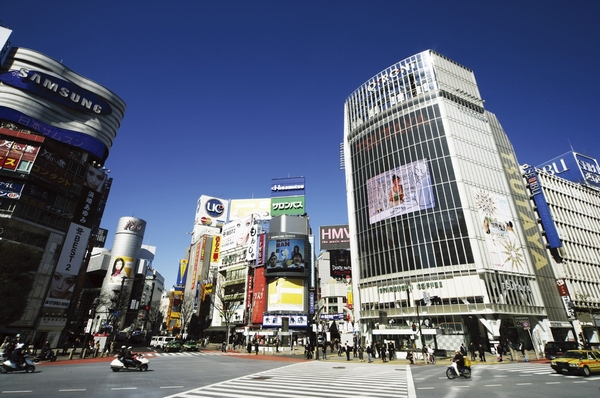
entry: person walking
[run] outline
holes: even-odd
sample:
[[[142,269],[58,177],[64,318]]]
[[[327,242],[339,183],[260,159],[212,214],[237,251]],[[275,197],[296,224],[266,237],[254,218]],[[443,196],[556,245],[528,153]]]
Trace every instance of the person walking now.
[[[482,362],[486,362],[485,353],[484,347],[483,347],[481,343],[479,343],[478,348],[479,355],[481,363]]]
[[[352,349],[348,344],[346,341],[345,346],[346,347],[344,347],[347,359],[347,361],[351,361],[350,356]]]
[[[525,346],[523,342],[524,341],[519,341],[519,350],[523,356],[525,362],[529,362],[529,360],[526,354],[525,350]]]
[[[372,362],[372,347],[370,343],[368,343],[366,348],[368,364]]]
[[[358,345],[357,352],[358,350],[358,354],[359,362],[364,362],[364,349],[363,345]]]
[[[469,353],[470,351],[471,361],[473,361],[473,363],[476,359],[476,347],[474,343],[474,342],[471,341],[469,345]]]

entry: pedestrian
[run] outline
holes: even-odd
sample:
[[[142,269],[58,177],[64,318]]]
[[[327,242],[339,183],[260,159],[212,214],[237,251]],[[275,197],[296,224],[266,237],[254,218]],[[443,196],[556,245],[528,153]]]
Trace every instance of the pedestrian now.
[[[474,342],[471,341],[469,345],[469,350],[471,358],[471,361],[475,361],[476,359],[476,347],[474,343]]]
[[[364,349],[363,345],[358,345],[357,351],[358,349],[358,354],[359,362],[364,362]]]
[[[247,350],[248,354],[251,354],[252,350],[252,341],[253,340],[249,339],[247,345]]]
[[[414,358],[413,353],[412,351],[408,351],[407,354],[406,359],[410,361],[410,364],[414,364]]]
[[[387,348],[387,344],[384,342],[380,347],[380,355],[384,363],[387,362],[387,356],[386,352]]]
[[[389,341],[391,342],[388,342],[388,356],[390,361],[394,358],[395,350],[395,348],[393,342]]]
[[[424,345],[422,349],[422,352],[423,360],[425,364],[429,363],[429,354],[428,349],[426,345]]]
[[[255,336],[254,341],[255,354],[258,355],[259,347],[259,341],[258,336]]]
[[[497,358],[498,362],[502,362],[503,360],[503,356],[502,358],[503,353],[503,349],[501,341],[496,347],[497,351]]]
[[[529,362],[529,360],[526,354],[525,350],[525,346],[523,342],[524,341],[519,341],[519,350],[523,356],[525,362]]]
[[[100,341],[99,338],[96,342],[94,352],[94,357],[97,357],[100,352]]]
[[[352,349],[348,344],[346,341],[344,349],[345,349],[347,360],[347,361],[351,361],[350,356]]]
[[[467,350],[464,344],[465,343],[461,343],[460,350],[461,355],[466,356],[467,354]]]
[[[484,347],[483,347],[481,343],[479,343],[478,347],[479,357],[481,362],[486,362],[485,353]]]
[[[435,353],[431,345],[428,345],[427,352],[428,350],[429,361],[431,364],[435,364]]]
[[[372,362],[372,348],[370,343],[368,343],[366,348],[368,364]]]
[[[278,335],[275,339],[275,344],[276,352],[279,352],[279,345],[280,341]]]
[[[323,344],[323,360],[326,360],[327,358],[327,348],[329,344],[329,342],[328,341],[324,341]]]

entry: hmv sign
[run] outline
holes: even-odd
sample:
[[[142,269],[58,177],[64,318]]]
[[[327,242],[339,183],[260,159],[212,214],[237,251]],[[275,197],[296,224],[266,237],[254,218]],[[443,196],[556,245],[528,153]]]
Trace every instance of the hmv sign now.
[[[320,227],[320,249],[325,250],[329,250],[350,249],[350,238],[349,229],[348,225],[336,225],[334,226],[324,226]]]
[[[536,167],[538,169],[565,179],[572,182],[600,188],[600,168],[596,159],[572,151],[564,154],[558,157],[548,161]]]

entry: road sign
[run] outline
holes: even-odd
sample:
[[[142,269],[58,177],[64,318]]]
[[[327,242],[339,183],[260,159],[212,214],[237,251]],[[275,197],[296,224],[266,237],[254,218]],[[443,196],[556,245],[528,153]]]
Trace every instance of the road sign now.
[[[523,322],[521,322],[521,326],[526,330],[529,330],[530,329],[530,325],[529,322],[525,321]]]

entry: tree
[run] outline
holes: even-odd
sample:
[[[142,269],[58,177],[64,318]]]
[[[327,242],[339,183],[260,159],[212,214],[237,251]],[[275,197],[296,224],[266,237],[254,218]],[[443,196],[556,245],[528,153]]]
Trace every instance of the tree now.
[[[181,333],[187,333],[186,326],[189,322],[192,316],[196,312],[194,309],[194,302],[195,294],[190,293],[182,295],[180,310],[180,315]]]
[[[231,334],[231,328],[234,324],[233,321],[238,310],[243,307],[243,300],[244,296],[243,292],[232,291],[228,291],[227,287],[223,287],[219,285],[213,286],[213,292],[210,298],[211,300],[211,306],[220,316],[226,328],[226,344],[229,349],[229,341]]]
[[[159,305],[160,304],[155,302],[153,306],[151,302],[150,304],[150,308],[147,315],[148,317],[147,321],[150,323],[150,330],[153,335],[156,331],[156,325],[158,325],[163,320],[164,316],[160,310]]]
[[[35,274],[42,257],[42,252],[25,245],[18,244],[4,240],[0,240],[0,297],[2,297],[2,305],[0,305],[0,325],[8,325],[19,320],[23,314],[28,304],[28,297],[31,291]]]

